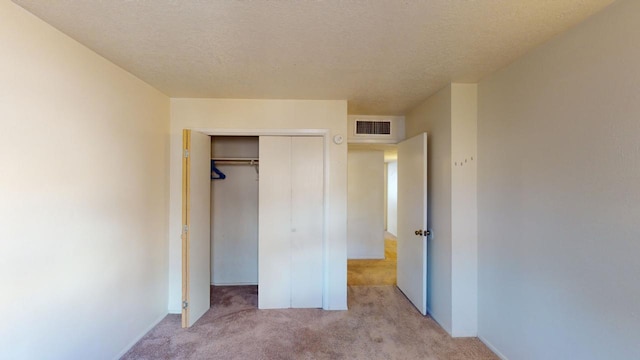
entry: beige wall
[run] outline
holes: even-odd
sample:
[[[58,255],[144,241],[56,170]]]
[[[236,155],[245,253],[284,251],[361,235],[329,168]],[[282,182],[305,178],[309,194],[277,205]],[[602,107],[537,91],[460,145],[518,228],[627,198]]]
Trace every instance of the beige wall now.
[[[433,239],[428,241],[428,295],[427,305],[429,313],[451,334],[451,166],[451,85],[431,97],[408,113],[406,119],[407,139],[423,132],[428,132],[428,226],[433,230],[435,235]]]
[[[0,325],[0,359],[113,359],[120,355],[167,313],[167,224],[169,99],[162,94],[8,1],[0,1],[0,162],[0,305],[2,321]]]
[[[507,359],[637,359],[640,353],[640,118],[640,49],[638,45],[640,1],[617,1],[601,13],[554,39],[479,84],[478,162],[479,226],[479,335]]]
[[[181,132],[183,128],[229,130],[237,129],[241,132],[271,131],[303,128],[308,129],[323,129],[328,131],[329,140],[336,134],[345,136],[347,129],[347,101],[266,100],[204,99],[171,99],[170,210],[169,254],[170,258],[169,283],[169,311],[180,312],[181,290],[181,141]],[[328,162],[328,175],[326,184],[328,197],[326,212],[325,254],[326,254],[324,305],[326,309],[346,309],[346,285],[347,153],[347,143],[338,145],[328,140],[325,155]]]
[[[348,230],[347,253],[348,259],[384,259],[385,255],[384,232],[384,204],[385,182],[384,175],[385,171],[384,152],[380,150],[348,150]]]

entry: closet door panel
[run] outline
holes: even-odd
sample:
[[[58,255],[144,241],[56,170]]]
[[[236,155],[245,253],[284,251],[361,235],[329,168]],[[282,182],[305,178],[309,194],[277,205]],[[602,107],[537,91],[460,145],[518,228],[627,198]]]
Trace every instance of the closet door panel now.
[[[323,205],[324,181],[323,165],[324,159],[324,146],[322,137],[292,137],[291,142],[291,202],[292,206],[291,223],[291,308],[322,308],[323,262],[323,227],[324,209]]]
[[[283,137],[261,136],[259,140],[259,155],[260,167],[259,190],[259,211],[258,282],[259,286],[258,297],[258,305],[259,309],[289,308],[291,304],[291,173],[291,137]]]
[[[183,300],[189,304],[183,311],[182,327],[191,327],[210,307],[210,205],[210,155],[211,141],[210,136],[186,129],[183,133],[184,149],[188,151],[188,157],[183,157],[183,225],[187,226],[188,231],[183,232]]]

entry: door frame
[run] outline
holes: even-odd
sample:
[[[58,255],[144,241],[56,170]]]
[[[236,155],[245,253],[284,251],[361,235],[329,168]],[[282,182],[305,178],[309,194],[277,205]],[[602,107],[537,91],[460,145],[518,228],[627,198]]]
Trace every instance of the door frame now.
[[[328,280],[328,274],[329,262],[327,256],[327,237],[328,231],[327,224],[329,197],[328,185],[329,183],[329,165],[330,133],[330,129],[231,129],[209,128],[186,128],[182,130],[189,130],[202,133],[211,136],[293,136],[297,137],[314,136],[322,137],[324,146],[323,159],[324,184],[323,189],[323,227],[322,242],[323,252],[322,256],[323,260],[323,309],[328,310],[329,287]],[[189,270],[185,265],[184,259],[188,257],[187,239],[183,236],[182,241],[182,290],[183,295],[188,289]],[[184,186],[183,184],[182,202],[184,208],[185,195]],[[180,149],[183,149],[185,140],[183,136],[183,144]],[[184,173],[185,169],[183,169],[183,182],[184,180]]]
[[[182,144],[181,151],[183,152],[182,159],[182,212],[181,239],[182,253],[181,257],[182,261],[182,271],[181,320],[182,329],[188,327],[189,310],[182,305],[190,300],[189,295],[189,262],[190,252],[188,252],[190,240],[190,232],[184,232],[183,226],[189,229],[190,221],[190,184],[190,171],[191,157],[184,157],[184,152],[191,149],[191,131],[187,129],[182,130]]]

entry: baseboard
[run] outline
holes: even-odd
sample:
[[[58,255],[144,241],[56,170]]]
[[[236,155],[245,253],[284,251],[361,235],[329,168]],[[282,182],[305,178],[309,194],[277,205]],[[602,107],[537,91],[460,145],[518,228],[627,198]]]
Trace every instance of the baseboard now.
[[[427,314],[444,330],[446,331],[449,336],[453,337],[452,335],[452,331],[451,331],[442,325],[442,324],[438,319],[435,315],[434,317],[434,315],[429,307],[427,307]]]
[[[345,306],[333,307],[324,307],[323,305],[322,309],[326,311],[348,311],[348,308],[345,304]]]
[[[463,332],[458,331],[454,334],[453,330],[451,336],[454,338],[473,338],[477,337],[477,332],[471,331],[466,331],[468,332],[462,331]]]
[[[118,353],[118,355],[114,357],[114,360],[117,360],[121,358],[127,352],[152,329],[162,321],[167,315],[168,314],[163,314],[144,330],[132,341],[122,350]]]
[[[182,309],[180,308],[169,308],[168,311],[169,314],[182,314]]]
[[[223,283],[219,283],[211,282],[211,285],[216,286],[256,286],[259,284],[256,282],[241,282]]]
[[[478,339],[483,343],[491,350],[502,360],[509,360],[506,356],[501,353],[496,347],[484,338],[482,336],[478,335]]]

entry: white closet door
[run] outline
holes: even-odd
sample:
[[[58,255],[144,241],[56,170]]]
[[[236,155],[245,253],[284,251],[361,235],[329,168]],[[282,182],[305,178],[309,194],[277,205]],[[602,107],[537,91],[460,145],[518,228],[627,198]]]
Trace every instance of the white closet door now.
[[[323,166],[324,158],[323,137],[293,137],[261,136],[260,141],[259,222],[259,280],[258,305],[260,309],[281,308],[322,308],[323,263],[323,240],[324,208],[323,204],[324,182]]]
[[[324,175],[323,171],[324,149],[322,137],[293,137],[291,145],[292,150],[291,157],[292,170],[291,175],[291,199],[292,203],[291,224],[291,307],[296,308],[322,308],[323,260],[323,193]]]
[[[182,327],[191,327],[210,307],[210,168],[211,140],[208,135],[189,130],[183,130],[183,144],[185,152],[183,159],[183,225],[187,228],[183,230],[183,303],[189,306],[183,306],[182,317]]]
[[[290,227],[291,221],[291,137],[282,137],[260,136],[259,143],[260,175],[259,184],[259,239],[258,253],[259,265],[258,282],[259,286],[258,297],[258,306],[260,309],[289,308],[291,301],[291,231]]]

